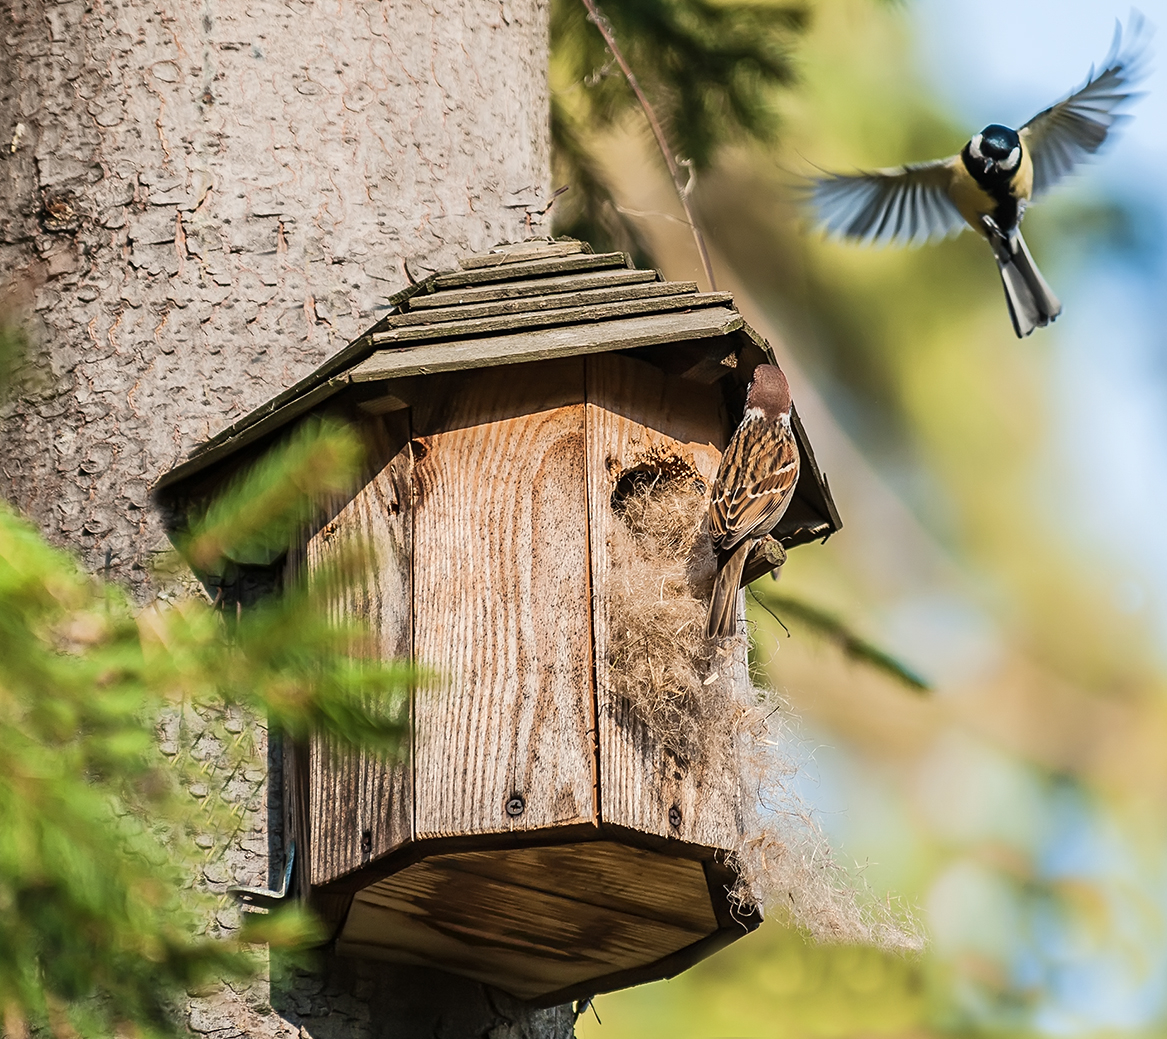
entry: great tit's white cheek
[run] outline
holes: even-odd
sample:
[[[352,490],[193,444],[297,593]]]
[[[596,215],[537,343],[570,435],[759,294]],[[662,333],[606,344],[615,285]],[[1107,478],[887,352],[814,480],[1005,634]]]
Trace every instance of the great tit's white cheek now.
[[[1019,163],[1021,155],[1020,147],[1016,145],[1009,154],[1000,164],[1002,169],[1009,171],[1016,169]]]
[[[981,133],[977,133],[969,142],[969,147],[971,155],[978,160],[983,160],[984,156],[981,147],[983,136]]]

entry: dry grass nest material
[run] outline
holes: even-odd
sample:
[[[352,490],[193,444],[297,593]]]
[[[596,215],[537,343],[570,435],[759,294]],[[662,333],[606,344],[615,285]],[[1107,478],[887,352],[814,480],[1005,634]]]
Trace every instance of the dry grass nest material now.
[[[609,547],[611,564],[607,609],[610,637],[607,684],[615,700],[622,702],[633,723],[644,727],[661,749],[721,789],[727,784],[738,792],[739,841],[735,851],[739,883],[733,897],[743,905],[763,904],[787,914],[819,940],[858,941],[898,949],[917,949],[923,944],[916,926],[903,912],[861,897],[862,883],[836,863],[826,838],[790,785],[796,771],[789,749],[797,743],[785,704],[748,681],[745,636],[719,645],[705,636],[706,614],[717,563],[706,525],[708,487],[694,467],[673,457],[651,456],[620,476],[611,506],[624,522],[613,531]]]

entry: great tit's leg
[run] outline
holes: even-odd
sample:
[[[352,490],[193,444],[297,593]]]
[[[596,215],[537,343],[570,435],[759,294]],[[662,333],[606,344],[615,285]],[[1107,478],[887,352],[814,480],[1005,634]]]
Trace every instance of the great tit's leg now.
[[[986,236],[998,262],[1003,264],[1011,262],[1014,251],[1007,237],[993,218],[987,214],[981,214],[979,218],[986,232]]]

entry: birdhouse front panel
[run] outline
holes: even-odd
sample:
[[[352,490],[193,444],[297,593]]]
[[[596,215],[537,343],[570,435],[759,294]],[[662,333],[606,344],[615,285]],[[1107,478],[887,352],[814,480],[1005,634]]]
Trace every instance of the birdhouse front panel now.
[[[595,822],[594,714],[585,467],[584,358],[564,359],[452,374],[441,379],[414,408],[413,654],[433,675],[415,699],[414,804],[416,839],[462,834],[517,831]]]

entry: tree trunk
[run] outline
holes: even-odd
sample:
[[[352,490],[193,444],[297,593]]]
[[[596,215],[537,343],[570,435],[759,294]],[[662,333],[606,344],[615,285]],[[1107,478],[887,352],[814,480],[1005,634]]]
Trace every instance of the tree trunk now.
[[[466,253],[537,231],[548,182],[547,1],[360,0],[201,0],[4,0],[0,55],[0,269],[33,314],[33,350],[1,415],[0,491],[55,541],[81,551],[87,565],[124,581],[142,601],[152,594],[146,567],[163,534],[148,499],[149,485],[191,447],[295,381],[378,318],[393,291]],[[476,984],[392,967],[334,961],[315,974],[295,974],[282,993],[225,995],[191,1003],[191,1028],[216,1035],[336,1034],[396,1037],[560,1037],[572,1034],[570,1011],[535,1012]],[[251,830],[216,881],[262,882],[268,875],[269,813],[256,811]]]

